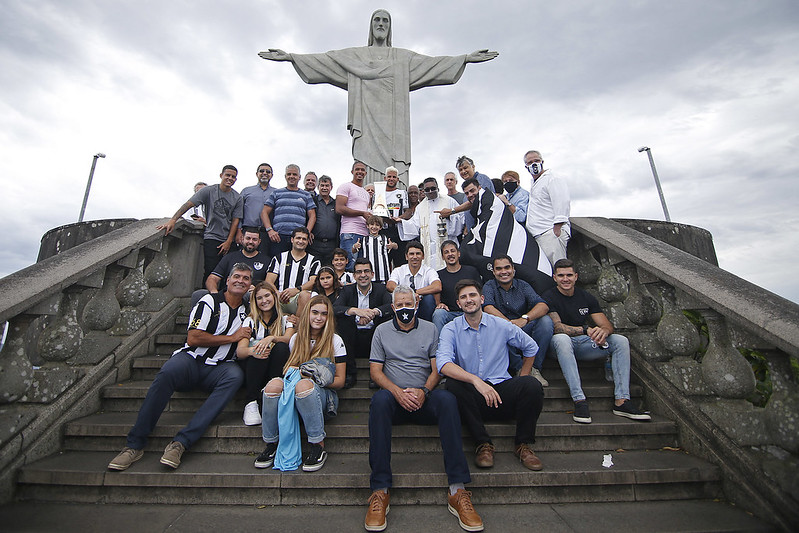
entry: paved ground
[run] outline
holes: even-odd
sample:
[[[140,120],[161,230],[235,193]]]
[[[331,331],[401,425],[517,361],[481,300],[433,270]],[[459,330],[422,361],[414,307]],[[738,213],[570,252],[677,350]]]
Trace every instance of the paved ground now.
[[[243,531],[290,532],[362,531],[366,507],[345,506],[331,507],[277,507],[158,505],[14,503],[0,507],[0,530],[7,532],[77,532],[84,533],[97,531],[132,532],[190,532],[213,531],[229,533]],[[507,532],[526,532],[530,531],[603,533],[608,532],[763,532],[776,530],[745,512],[726,503],[707,501],[667,501],[661,502],[512,505],[486,505],[476,508],[483,518],[486,531]],[[455,517],[449,514],[445,505],[435,506],[394,506],[389,510],[387,531],[452,533],[462,531]]]

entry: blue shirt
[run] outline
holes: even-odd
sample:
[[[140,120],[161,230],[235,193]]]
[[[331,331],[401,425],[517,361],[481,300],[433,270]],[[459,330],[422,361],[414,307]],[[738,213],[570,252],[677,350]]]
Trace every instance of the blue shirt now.
[[[243,203],[243,217],[241,223],[241,227],[247,227],[262,228],[263,224],[260,216],[266,201],[276,189],[274,187],[268,186],[265,190],[258,184],[242,189],[241,196]]]
[[[507,198],[510,203],[516,207],[516,211],[513,214],[515,220],[523,225],[526,223],[527,211],[529,200],[529,193],[519,185],[513,193],[507,195]]]
[[[522,329],[507,321],[484,312],[477,330],[468,325],[465,315],[457,317],[442,328],[436,355],[436,363],[439,373],[446,363],[454,363],[466,371],[493,385],[511,378],[508,372],[509,359],[508,346],[519,349],[526,358],[536,357],[538,346]]]
[[[299,226],[305,226],[307,218],[307,212],[317,208],[309,192],[302,190],[290,190],[286,188],[276,189],[264,203],[272,209],[272,213],[270,217],[273,229],[283,236],[287,236],[291,234],[294,229]]]
[[[536,293],[530,284],[523,280],[514,278],[508,291],[505,291],[495,279],[487,281],[483,288],[483,294],[485,298],[485,305],[492,305],[510,320],[518,318],[527,313],[538,303],[548,303]]]

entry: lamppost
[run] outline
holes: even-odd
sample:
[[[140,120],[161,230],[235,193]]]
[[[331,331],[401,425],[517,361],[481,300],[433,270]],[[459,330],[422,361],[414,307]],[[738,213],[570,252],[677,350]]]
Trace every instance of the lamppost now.
[[[93,156],[93,160],[89,176],[85,193],[83,200],[78,222],[83,222],[85,212],[89,194],[96,165],[98,158],[104,158],[107,156],[102,153],[98,153]]]
[[[648,156],[654,179],[666,221],[671,222],[670,216],[667,207],[664,195],[661,186],[651,151],[650,147],[644,146],[638,149],[638,152],[646,152]]]

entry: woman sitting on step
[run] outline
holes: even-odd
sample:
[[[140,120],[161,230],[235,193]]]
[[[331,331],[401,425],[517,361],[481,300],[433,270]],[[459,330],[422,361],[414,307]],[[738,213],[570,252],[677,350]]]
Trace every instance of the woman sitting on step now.
[[[262,281],[254,288],[250,302],[250,314],[244,321],[242,327],[249,327],[253,330],[250,338],[239,341],[236,354],[241,363],[245,377],[245,406],[243,416],[244,425],[257,425],[261,423],[261,410],[259,406],[263,388],[270,379],[282,376],[284,367],[289,357],[288,342],[294,332],[293,326],[283,315],[278,303],[278,292],[272,284]]]
[[[339,398],[334,390],[342,388],[345,382],[346,350],[343,340],[335,332],[335,319],[331,302],[325,295],[318,295],[313,297],[302,311],[296,333],[291,338],[289,344],[291,354],[284,368],[284,377],[271,379],[264,389],[262,430],[266,448],[254,463],[256,468],[267,468],[273,465],[280,470],[293,470],[299,466],[301,451],[298,417],[302,419],[310,446],[302,461],[302,470],[315,471],[323,467],[328,454],[324,449],[325,419],[335,416]]]

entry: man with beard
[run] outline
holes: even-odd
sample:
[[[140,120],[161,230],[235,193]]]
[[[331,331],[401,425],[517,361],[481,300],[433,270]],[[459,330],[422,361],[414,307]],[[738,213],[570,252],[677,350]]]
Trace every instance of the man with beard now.
[[[205,287],[211,294],[219,291],[220,283],[224,284],[234,265],[241,263],[249,265],[252,269],[251,288],[265,279],[270,259],[264,252],[259,251],[260,237],[257,229],[250,227],[243,228],[242,249],[238,251],[229,253],[220,261],[206,280]]]
[[[389,216],[384,218],[386,227],[380,232],[393,242],[398,243],[398,248],[389,252],[389,259],[394,267],[404,264],[404,244],[400,238],[398,233],[397,224],[392,217],[399,216],[408,205],[408,195],[405,191],[397,187],[399,181],[398,174],[398,170],[394,167],[388,167],[385,174],[386,188],[385,198]]]

